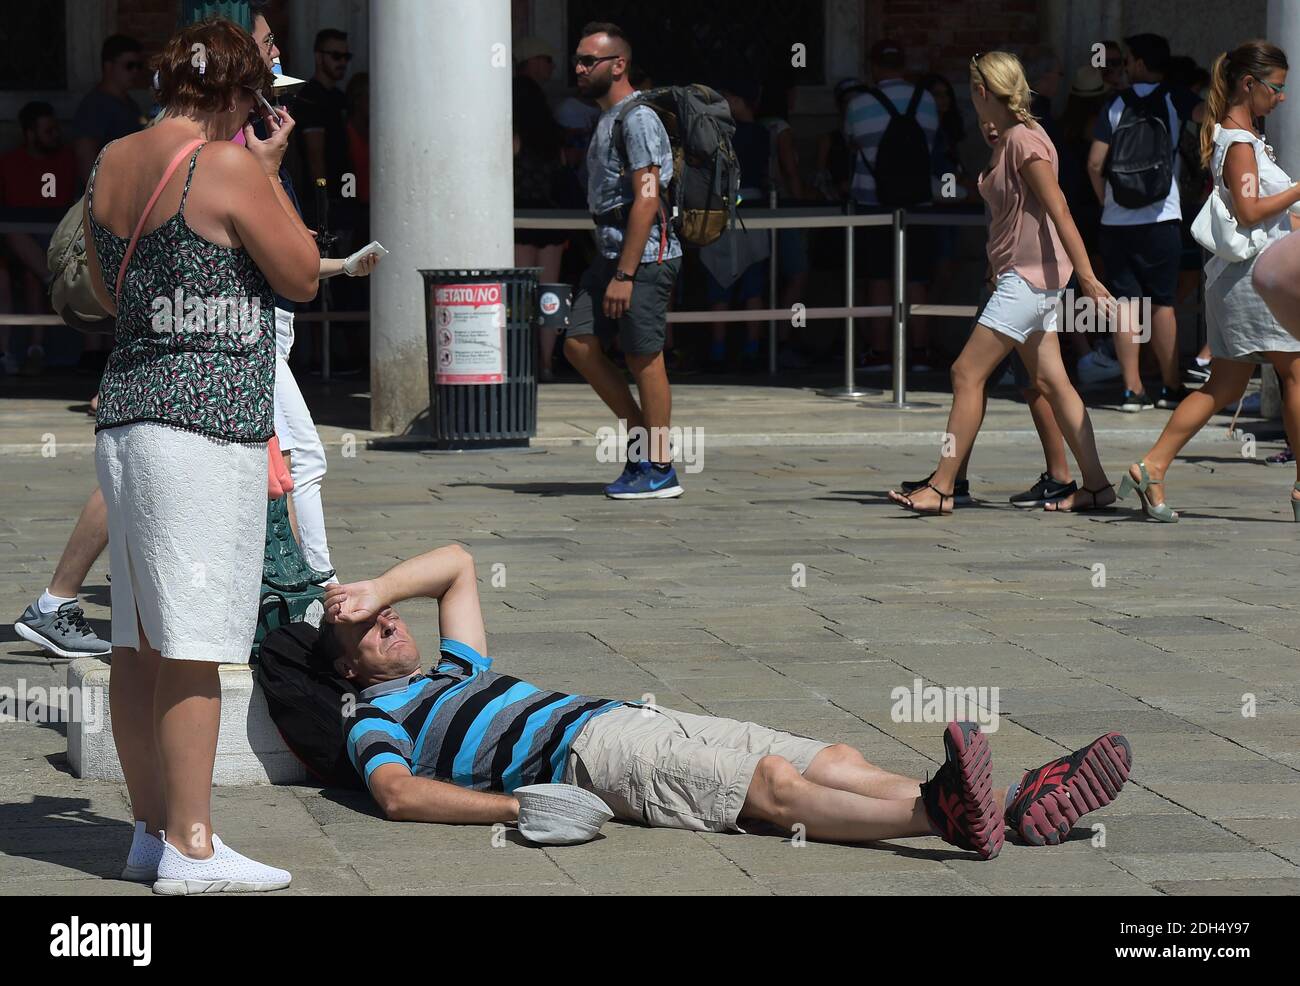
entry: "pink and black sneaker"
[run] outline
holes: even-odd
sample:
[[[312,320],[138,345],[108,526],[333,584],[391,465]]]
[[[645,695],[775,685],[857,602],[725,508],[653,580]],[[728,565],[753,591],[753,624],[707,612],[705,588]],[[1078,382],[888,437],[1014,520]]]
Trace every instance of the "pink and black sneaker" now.
[[[1111,731],[1079,750],[1025,773],[1015,797],[1006,812],[1006,823],[1027,842],[1035,846],[1059,844],[1069,834],[1074,823],[1085,814],[1113,802],[1129,776],[1132,764],[1132,747],[1122,734]]]
[[[960,848],[977,852],[981,858],[990,859],[999,853],[1004,840],[1003,821],[992,793],[991,756],[986,737],[974,722],[950,722],[946,728],[944,736],[946,759],[933,778],[921,785],[921,795],[928,818],[937,835],[945,841]]]

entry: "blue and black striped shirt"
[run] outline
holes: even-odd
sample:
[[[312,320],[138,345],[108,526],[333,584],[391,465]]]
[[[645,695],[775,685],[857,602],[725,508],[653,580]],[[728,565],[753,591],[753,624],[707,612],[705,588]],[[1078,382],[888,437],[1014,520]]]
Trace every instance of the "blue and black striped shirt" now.
[[[371,773],[385,763],[401,764],[413,773],[473,789],[510,792],[528,784],[561,782],[571,742],[592,717],[627,704],[622,702],[542,690],[528,683],[490,670],[491,661],[460,641],[442,639],[440,661],[433,671],[366,687],[347,725],[347,749],[352,762],[369,787]]]

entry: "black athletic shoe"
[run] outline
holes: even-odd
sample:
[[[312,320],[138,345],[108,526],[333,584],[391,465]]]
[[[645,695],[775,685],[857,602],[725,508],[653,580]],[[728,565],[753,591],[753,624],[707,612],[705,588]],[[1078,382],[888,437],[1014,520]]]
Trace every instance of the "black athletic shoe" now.
[[[1135,413],[1153,407],[1152,401],[1145,391],[1138,393],[1129,390],[1125,390],[1122,397],[1120,409],[1126,412]]]
[[[1048,472],[1043,472],[1036,483],[1030,489],[1009,498],[1010,503],[1018,507],[1040,507],[1059,500],[1077,491],[1078,487],[1075,482],[1061,483],[1053,479]]]
[[[953,498],[955,505],[968,505],[974,502],[970,492],[969,479],[955,480]],[[922,480],[918,481],[905,481],[900,484],[899,491],[905,495],[910,495],[928,485],[933,478],[933,472]]]
[[[1155,406],[1162,409],[1172,409],[1177,407],[1183,399],[1190,395],[1191,391],[1185,386],[1180,385],[1176,388],[1170,388],[1163,385]]]

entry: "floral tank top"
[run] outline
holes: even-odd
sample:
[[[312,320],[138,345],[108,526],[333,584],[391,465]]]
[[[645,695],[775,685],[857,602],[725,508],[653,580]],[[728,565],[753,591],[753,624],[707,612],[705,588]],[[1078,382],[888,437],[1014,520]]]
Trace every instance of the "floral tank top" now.
[[[141,236],[122,280],[114,345],[101,382],[95,431],[147,420],[237,443],[264,443],[272,437],[275,351],[274,293],[246,249],[217,245],[196,234],[183,215],[201,145],[191,156],[179,208],[168,221]],[[100,154],[87,181],[89,227],[109,294],[113,297],[118,271],[130,239],[113,234],[96,221],[92,205]]]

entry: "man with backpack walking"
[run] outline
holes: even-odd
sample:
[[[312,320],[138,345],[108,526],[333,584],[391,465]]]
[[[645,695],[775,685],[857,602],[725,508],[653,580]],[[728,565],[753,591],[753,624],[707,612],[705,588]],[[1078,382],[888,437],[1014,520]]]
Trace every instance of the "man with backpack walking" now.
[[[1154,405],[1141,383],[1140,346],[1149,336],[1160,368],[1163,385],[1154,407],[1175,408],[1186,394],[1179,375],[1175,303],[1182,245],[1180,193],[1174,171],[1179,136],[1184,119],[1199,121],[1202,108],[1197,98],[1187,89],[1165,85],[1164,73],[1171,54],[1167,39],[1155,34],[1138,34],[1124,40],[1128,51],[1124,63],[1131,86],[1120,91],[1098,117],[1088,158],[1088,171],[1095,193],[1103,206],[1099,242],[1107,286],[1120,303],[1115,349],[1124,374],[1123,411],[1137,412]],[[1140,300],[1150,298],[1150,325],[1140,324]]]
[[[843,130],[855,158],[851,197],[864,212],[913,207],[932,202],[931,155],[939,125],[938,108],[931,93],[904,80],[905,55],[901,45],[889,40],[876,41],[870,52],[870,69],[875,85],[863,87],[847,104]],[[892,298],[893,254],[892,229],[886,225],[856,228],[855,250],[867,279],[868,305],[889,305]],[[914,226],[907,229],[906,274],[909,304],[925,304],[925,285],[932,279],[935,250],[933,226]],[[862,365],[869,372],[884,372],[890,368],[892,347],[888,319],[872,319],[869,348]],[[928,339],[924,320],[912,319],[912,369],[922,371],[928,370]]]
[[[632,50],[620,27],[610,23],[586,24],[573,59],[579,95],[593,98],[603,111],[587,151],[588,205],[596,225],[597,256],[577,285],[564,344],[565,355],[629,431],[628,457],[621,476],[604,490],[613,499],[672,498],[684,493],[672,463],[668,431],[671,415],[671,393],[664,360],[668,306],[682,261],[682,248],[669,221],[663,193],[673,178],[673,155],[667,131],[654,109],[640,105],[622,114],[626,103],[641,98],[628,79]],[[604,354],[601,341],[615,332],[638,389],[639,405],[623,376]]]

